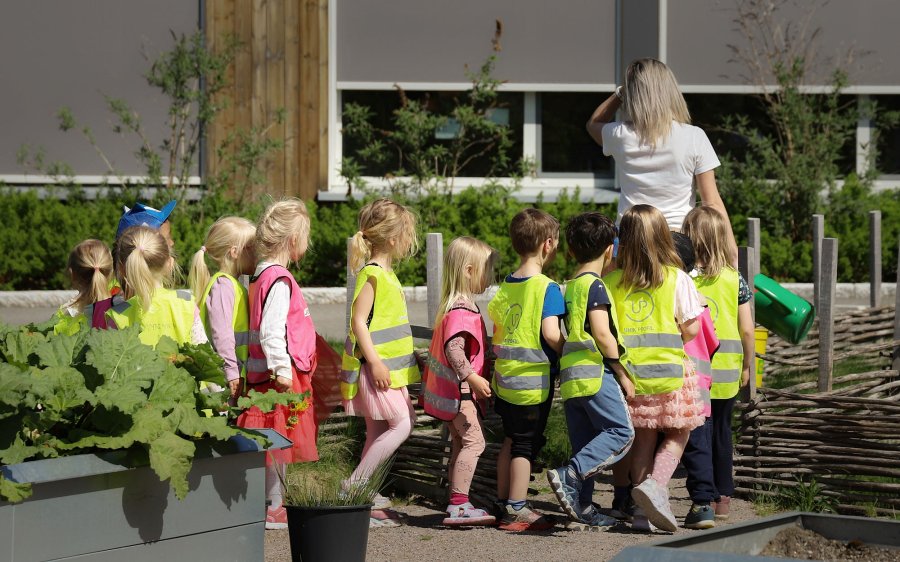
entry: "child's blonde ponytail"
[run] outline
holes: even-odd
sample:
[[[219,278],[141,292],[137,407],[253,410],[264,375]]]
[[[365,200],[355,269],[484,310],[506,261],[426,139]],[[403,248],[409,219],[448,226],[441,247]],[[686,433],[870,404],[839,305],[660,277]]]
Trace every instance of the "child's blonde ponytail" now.
[[[352,270],[359,270],[368,260],[371,256],[372,252],[372,248],[371,244],[365,237],[362,231],[357,231],[351,239],[349,250],[349,262]]]
[[[414,255],[419,247],[416,232],[416,217],[408,208],[388,199],[378,199],[366,205],[360,210],[358,218],[358,230],[352,239],[348,257],[352,269],[359,270],[377,251],[386,251],[391,248],[392,258],[403,259]],[[391,239],[395,241],[393,248],[389,247]]]
[[[75,246],[69,256],[67,266],[71,276],[73,287],[79,292],[72,305],[80,311],[86,306],[109,297],[109,279],[113,272],[113,261],[109,248],[101,241],[94,239],[87,239]]]
[[[195,298],[199,299],[205,290],[211,276],[210,272],[205,259],[206,251],[206,247],[204,246],[192,256],[188,277],[188,285]]]
[[[126,298],[137,296],[143,308],[147,309],[157,288],[163,286],[173,273],[173,261],[166,241],[158,231],[149,227],[140,226],[126,229],[116,242],[116,269],[122,283]]]

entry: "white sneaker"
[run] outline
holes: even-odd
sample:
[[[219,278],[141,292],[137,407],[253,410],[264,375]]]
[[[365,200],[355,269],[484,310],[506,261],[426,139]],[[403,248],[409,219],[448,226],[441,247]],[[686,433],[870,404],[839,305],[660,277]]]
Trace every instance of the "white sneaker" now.
[[[371,509],[376,510],[382,510],[391,508],[393,505],[391,499],[380,494],[376,494],[373,498],[373,505]]]
[[[636,531],[647,532],[652,532],[656,530],[656,527],[649,522],[646,515],[642,509],[638,507],[634,507],[631,522],[631,528]]]
[[[651,477],[647,477],[643,482],[632,490],[632,496],[637,506],[643,510],[650,522],[662,530],[672,532],[677,531],[677,522],[671,510],[667,491]]]

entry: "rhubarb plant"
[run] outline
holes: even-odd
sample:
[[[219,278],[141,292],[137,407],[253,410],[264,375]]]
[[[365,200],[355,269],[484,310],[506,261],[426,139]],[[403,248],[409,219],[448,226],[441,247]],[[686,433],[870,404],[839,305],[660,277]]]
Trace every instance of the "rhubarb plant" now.
[[[74,335],[54,335],[48,326],[31,326],[20,328],[0,327],[0,466],[36,459],[123,449],[143,450],[150,465],[162,481],[169,480],[179,500],[188,493],[188,477],[198,439],[226,440],[239,434],[264,443],[262,436],[227,423],[242,410],[229,406],[227,392],[201,392],[201,381],[225,386],[222,361],[209,344],[180,346],[166,337],[154,348],[140,343],[137,326],[122,330],[84,330]],[[256,406],[267,412],[279,404],[286,405],[305,401],[307,394],[251,392],[239,402],[241,408]],[[14,482],[0,476],[0,499],[16,502],[31,495],[31,484]],[[209,416],[204,410],[221,414]]]

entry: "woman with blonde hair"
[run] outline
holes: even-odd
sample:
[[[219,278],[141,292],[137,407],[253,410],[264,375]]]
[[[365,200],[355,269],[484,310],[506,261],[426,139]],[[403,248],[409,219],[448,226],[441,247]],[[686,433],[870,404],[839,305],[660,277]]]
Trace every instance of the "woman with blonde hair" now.
[[[421,400],[426,413],[445,421],[451,437],[451,454],[449,462],[450,499],[443,525],[473,526],[494,524],[495,517],[473,506],[469,499],[469,492],[478,461],[485,448],[485,441],[479,419],[477,401],[490,399],[491,393],[485,348],[487,341],[485,325],[480,311],[474,301],[474,296],[483,293],[492,282],[494,269],[500,255],[489,245],[474,238],[465,236],[454,239],[448,247],[445,259],[440,305],[435,320],[435,330],[429,351],[429,359],[424,370]]]
[[[652,205],[662,212],[670,230],[680,231],[685,216],[695,205],[695,189],[703,204],[713,207],[728,220],[728,215],[717,188],[714,171],[720,163],[708,138],[703,130],[692,125],[689,111],[674,75],[665,64],[655,59],[646,58],[633,61],[626,69],[624,84],[597,107],[587,123],[588,134],[603,147],[604,154],[615,159],[621,192],[618,205],[618,223],[629,208],[638,204]],[[733,234],[729,227],[729,242],[736,264],[737,248]],[[624,112],[623,122],[614,119],[619,108]]]
[[[140,325],[140,339],[145,344],[155,346],[164,335],[179,343],[204,343],[208,342],[197,308],[189,291],[165,288],[172,282],[175,265],[168,243],[158,230],[143,225],[126,229],[117,240],[114,253],[116,257],[115,269],[120,284],[124,289],[124,302],[115,305],[105,314],[109,328],[120,329],[133,325]]]
[[[113,261],[109,247],[100,240],[89,239],[81,242],[73,248],[68,258],[67,269],[73,288],[77,291],[77,295],[57,311],[55,317],[57,321],[54,327],[54,333],[71,335],[78,332],[84,324],[93,327],[92,319],[93,303],[109,298],[109,281],[113,271]]]
[[[245,365],[248,356],[249,330],[248,293],[237,277],[252,274],[256,264],[255,242],[256,226],[245,218],[231,216],[221,218],[210,227],[203,246],[193,255],[189,275],[189,285],[193,294],[197,296],[201,320],[213,347],[224,361],[225,375],[233,401],[240,395]],[[218,265],[218,272],[211,276],[206,261],[207,256]]]

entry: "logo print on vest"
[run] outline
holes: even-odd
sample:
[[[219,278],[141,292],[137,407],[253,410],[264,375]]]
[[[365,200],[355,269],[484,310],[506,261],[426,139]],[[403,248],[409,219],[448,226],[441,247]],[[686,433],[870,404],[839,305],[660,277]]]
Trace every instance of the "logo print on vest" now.
[[[718,321],[719,311],[719,306],[717,302],[713,299],[708,296],[704,295],[707,301],[708,306],[710,311],[710,316],[714,323]]]
[[[506,336],[511,335],[517,328],[521,320],[523,311],[520,304],[514,304],[507,309],[504,321],[504,328]]]
[[[653,299],[650,293],[644,290],[640,290],[629,293],[625,299],[624,306],[626,316],[632,321],[638,323],[645,321],[651,316],[655,308]]]

